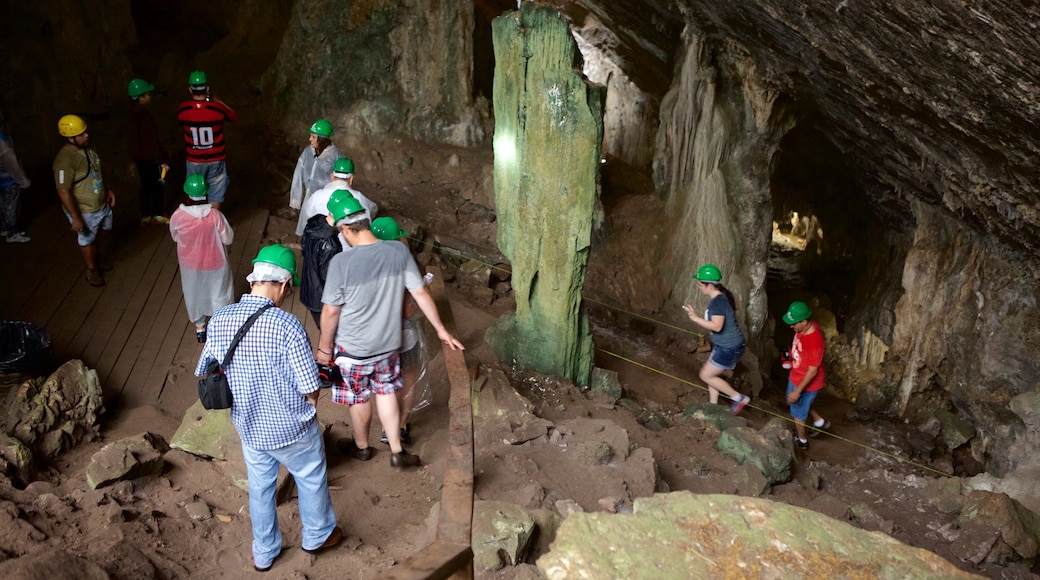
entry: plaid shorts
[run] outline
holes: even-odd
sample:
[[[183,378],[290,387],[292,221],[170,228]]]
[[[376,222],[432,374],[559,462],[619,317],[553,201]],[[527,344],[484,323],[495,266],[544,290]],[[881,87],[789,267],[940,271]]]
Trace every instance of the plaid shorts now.
[[[400,356],[396,352],[378,360],[361,362],[346,357],[343,352],[337,349],[336,363],[343,377],[343,383],[332,385],[332,401],[337,404],[354,405],[367,403],[373,393],[380,395],[394,395],[402,386],[400,371]]]

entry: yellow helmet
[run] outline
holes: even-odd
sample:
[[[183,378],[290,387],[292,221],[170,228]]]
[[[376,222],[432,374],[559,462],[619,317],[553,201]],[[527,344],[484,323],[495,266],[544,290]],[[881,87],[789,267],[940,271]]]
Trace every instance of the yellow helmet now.
[[[65,137],[74,137],[80,135],[86,131],[87,125],[80,116],[70,114],[60,118],[58,125],[59,133]]]

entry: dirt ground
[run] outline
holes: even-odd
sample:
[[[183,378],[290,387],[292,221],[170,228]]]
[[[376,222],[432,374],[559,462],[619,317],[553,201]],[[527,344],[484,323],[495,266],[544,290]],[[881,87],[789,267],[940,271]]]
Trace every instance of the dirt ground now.
[[[9,577],[35,578],[64,561],[63,550],[91,562],[113,578],[253,578],[247,494],[233,485],[219,465],[174,449],[167,454],[164,474],[91,491],[83,475],[92,455],[106,443],[149,431],[171,439],[186,409],[148,406],[109,410],[100,441],[81,446],[53,467],[52,477],[23,489],[0,488],[0,541]],[[467,346],[466,363],[504,372],[518,391],[530,400],[535,414],[556,425],[576,418],[609,420],[626,430],[633,447],[650,449],[659,472],[658,491],[689,490],[698,493],[734,493],[737,464],[715,448],[718,432],[681,417],[685,405],[706,401],[707,394],[696,384],[696,371],[706,356],[696,338],[677,329],[685,326],[676,316],[657,324],[603,307],[592,309],[598,366],[618,372],[627,403],[594,402],[572,385],[521,373],[499,363],[483,340],[484,330],[513,306],[510,295],[500,297],[458,271],[460,258],[442,253],[421,257],[443,267],[460,340]],[[300,525],[294,498],[278,508],[285,548],[267,578],[373,578],[431,541],[427,518],[440,497],[447,443],[447,383],[441,357],[435,355],[428,366],[433,403],[411,416],[412,450],[423,458],[423,467],[406,471],[391,469],[385,445],[369,463],[329,455],[329,478],[335,510],[348,538],[341,547],[315,556],[299,550]],[[941,513],[927,502],[924,487],[936,474],[892,459],[915,457],[907,439],[907,424],[859,416],[849,404],[824,393],[818,407],[838,437],[813,438],[809,451],[798,451],[793,482],[772,488],[769,498],[848,520],[848,505],[864,504],[877,516],[855,524],[881,530],[910,545],[932,550],[960,567],[990,577],[1028,577],[1024,565],[973,567],[955,552],[955,515]],[[568,498],[587,511],[606,508],[599,501],[619,487],[608,471],[593,471],[580,464],[559,459],[559,447],[535,441],[516,446],[478,445],[476,489],[478,499],[509,499],[514,491],[509,482],[521,471],[543,490],[525,500],[551,510]],[[388,174],[361,175],[355,185],[413,232],[463,236],[475,251],[495,254],[493,215],[458,200],[443,176],[431,175],[404,188]],[[229,160],[233,184],[239,184],[233,203],[258,203],[273,210],[266,240],[293,242],[294,215],[286,206],[287,178],[306,138],[247,140],[241,128],[229,134],[230,148],[244,147],[271,171],[256,175]],[[774,416],[786,417],[780,381],[768,382],[743,416],[758,429]],[[328,442],[351,434],[346,410],[331,403],[326,393],[319,403],[319,418],[329,429]],[[549,538],[538,537],[524,565],[495,572],[478,571],[477,577],[532,578],[534,559],[547,548]],[[372,143],[384,159],[444,154],[415,143]],[[49,576],[92,578],[93,567],[80,561],[76,571],[66,568]],[[663,418],[668,427],[655,430],[645,427],[647,412]],[[467,179],[478,181],[485,169],[475,164],[453,172],[469,172]],[[499,441],[499,432],[477,432],[476,441]],[[746,391],[751,383],[738,375],[735,382]],[[38,554],[16,566],[15,556]],[[622,497],[619,506],[630,505],[632,497]],[[376,420],[372,432],[374,442],[380,429]]]

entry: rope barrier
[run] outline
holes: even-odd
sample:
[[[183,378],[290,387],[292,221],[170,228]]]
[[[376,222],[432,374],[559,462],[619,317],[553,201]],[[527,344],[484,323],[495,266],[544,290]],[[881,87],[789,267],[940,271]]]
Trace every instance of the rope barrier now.
[[[805,427],[840,441],[847,443],[907,465],[944,477],[952,477],[954,475],[883,450],[816,427],[806,422]],[[708,387],[687,380],[605,349],[597,347],[597,351],[616,358],[626,362],[707,392]],[[705,335],[658,320],[583,296],[584,300],[624,314],[652,322],[658,325],[700,337]],[[778,418],[795,425],[794,419],[748,403],[749,407],[766,415]],[[512,274],[510,270],[486,262],[474,257],[466,256],[458,252],[462,256],[480,263],[493,269]],[[422,244],[433,246],[434,242],[418,239],[410,235],[408,237]],[[720,393],[723,397],[727,395]]]

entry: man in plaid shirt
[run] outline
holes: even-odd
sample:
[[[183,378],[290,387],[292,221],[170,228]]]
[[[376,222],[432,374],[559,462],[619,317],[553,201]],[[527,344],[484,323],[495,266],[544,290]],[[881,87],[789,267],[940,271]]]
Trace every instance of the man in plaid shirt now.
[[[249,317],[264,306],[274,306],[261,314],[239,342],[226,371],[233,398],[231,420],[240,436],[249,482],[249,505],[254,539],[252,545],[255,569],[267,572],[281,552],[282,537],[278,528],[275,495],[279,464],[285,465],[294,478],[298,491],[303,550],[311,553],[337,545],[344,536],[332,508],[326,476],[327,467],[323,438],[315,417],[319,386],[316,366],[304,327],[295,316],[278,308],[298,283],[295,258],[291,250],[278,244],[262,248],[253,262],[253,271],[247,278],[252,288],[239,302],[217,310],[210,321],[208,338],[195,371],[196,376],[203,375],[210,360],[223,361],[235,335]]]

